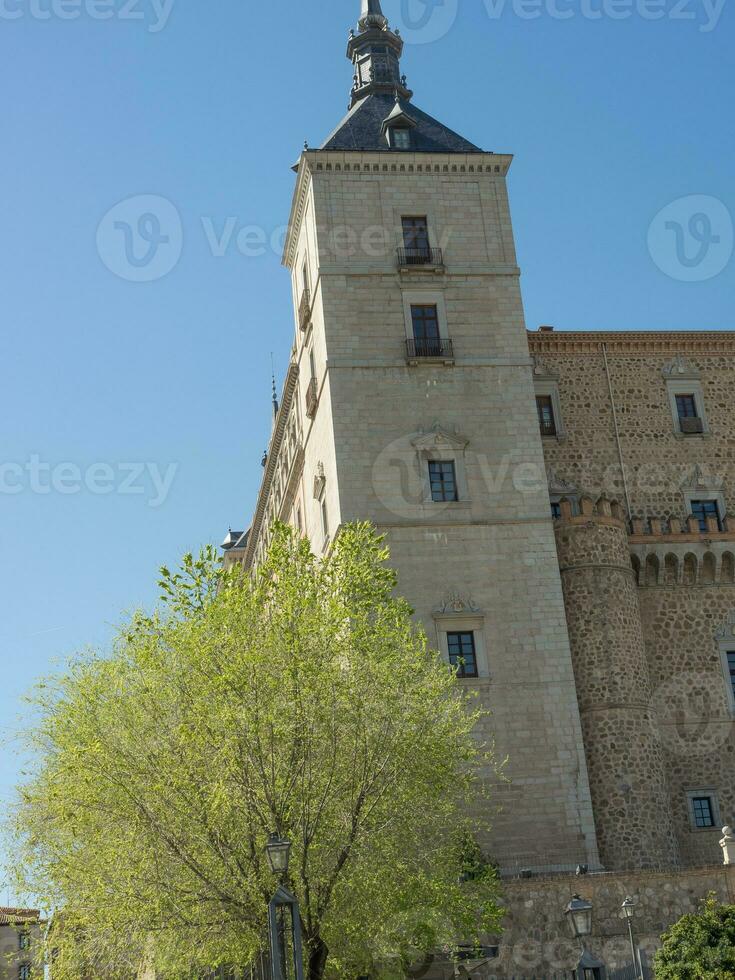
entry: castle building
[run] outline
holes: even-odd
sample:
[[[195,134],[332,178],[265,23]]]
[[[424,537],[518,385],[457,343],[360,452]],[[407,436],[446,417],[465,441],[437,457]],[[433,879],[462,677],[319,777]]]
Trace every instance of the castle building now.
[[[224,560],[250,568],[263,558],[275,519],[292,523],[324,554],[343,523],[369,519],[386,533],[401,587],[432,641],[491,712],[486,735],[508,761],[507,779],[493,788],[492,836],[483,843],[505,879],[508,928],[484,975],[502,977],[552,973],[602,980],[631,958],[619,906],[628,893],[638,898],[644,964],[662,931],[711,890],[726,898],[735,880],[722,864],[721,825],[735,818],[733,717],[735,712],[735,525],[730,529],[734,415],[731,398],[735,333],[572,333],[526,330],[507,190],[511,155],[483,151],[417,107],[399,66],[403,43],[383,14],[379,0],[364,0],[357,30],[350,32],[347,54],[355,69],[349,112],[319,149],[305,149],[299,160],[284,262],[291,274],[295,315],[295,338],[250,531],[226,539]],[[568,947],[564,910],[572,891],[586,891],[595,908],[595,931],[584,957]]]

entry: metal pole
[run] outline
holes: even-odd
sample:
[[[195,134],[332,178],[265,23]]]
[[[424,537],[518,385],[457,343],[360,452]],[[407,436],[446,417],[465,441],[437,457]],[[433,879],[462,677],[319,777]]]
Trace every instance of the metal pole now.
[[[629,934],[632,958],[635,980],[642,980],[636,946],[634,938],[632,923],[632,919],[628,917],[627,921]]]

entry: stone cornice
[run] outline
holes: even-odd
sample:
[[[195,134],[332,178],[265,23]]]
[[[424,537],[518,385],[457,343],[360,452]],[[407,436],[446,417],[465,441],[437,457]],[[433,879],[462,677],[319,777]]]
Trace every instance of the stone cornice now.
[[[636,331],[627,332],[563,331],[559,332],[528,332],[529,351],[532,355],[547,354],[579,354],[600,353],[605,345],[608,353],[634,356],[641,354],[676,354],[684,351],[695,354],[711,355],[735,353],[735,331]]]
[[[244,563],[246,568],[251,567],[256,546],[259,539],[271,487],[280,451],[296,389],[299,373],[299,369],[297,364],[291,362],[286,378],[280,407],[269,447],[266,464],[248,542]]]
[[[316,173],[384,174],[465,177],[506,177],[514,156],[483,151],[454,153],[409,151],[398,153],[394,151],[328,150],[306,150],[302,152],[297,168],[298,175],[292,203],[282,262],[291,269],[295,260],[295,252],[312,175]]]

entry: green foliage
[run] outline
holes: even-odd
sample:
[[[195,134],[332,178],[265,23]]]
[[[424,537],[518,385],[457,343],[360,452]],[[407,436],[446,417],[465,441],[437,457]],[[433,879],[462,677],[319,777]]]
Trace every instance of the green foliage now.
[[[735,980],[735,905],[722,905],[711,895],[697,914],[686,915],[662,937],[663,944],[656,957],[655,964],[655,973],[657,980]]]
[[[153,617],[137,616],[121,631],[111,657],[81,657],[66,675],[39,690],[42,723],[32,738],[39,761],[35,777],[23,789],[15,817],[18,878],[46,907],[64,909],[52,942],[59,952],[54,974],[62,980],[84,974],[127,977],[147,957],[166,978],[224,965],[244,966],[264,944],[266,904],[274,888],[262,851],[272,830],[294,841],[290,885],[301,903],[304,935],[315,979],[328,949],[327,976],[398,976],[407,961],[457,941],[482,941],[499,926],[495,876],[473,841],[480,829],[467,818],[494,765],[472,734],[478,717],[451,673],[412,624],[409,606],[394,594],[396,582],[384,543],[367,524],[345,527],[327,559],[317,560],[305,542],[284,526],[276,526],[268,559],[253,577],[223,574],[212,551],[186,557],[180,573],[163,572],[164,609]]]

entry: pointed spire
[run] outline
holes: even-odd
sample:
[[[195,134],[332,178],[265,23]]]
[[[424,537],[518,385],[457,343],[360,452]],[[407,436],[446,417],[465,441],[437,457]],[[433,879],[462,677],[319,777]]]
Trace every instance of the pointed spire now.
[[[351,106],[370,94],[389,94],[398,93],[402,99],[410,100],[412,94],[406,85],[400,70],[400,59],[403,49],[403,41],[398,32],[390,29],[388,21],[382,11],[380,0],[361,0],[361,14],[358,23],[358,34],[351,30],[347,54],[355,68],[351,98]]]

